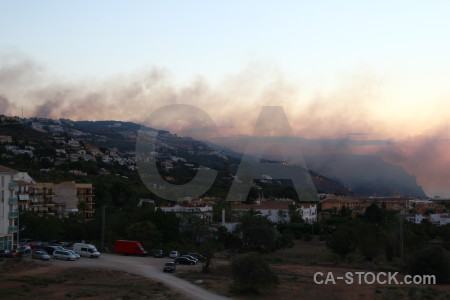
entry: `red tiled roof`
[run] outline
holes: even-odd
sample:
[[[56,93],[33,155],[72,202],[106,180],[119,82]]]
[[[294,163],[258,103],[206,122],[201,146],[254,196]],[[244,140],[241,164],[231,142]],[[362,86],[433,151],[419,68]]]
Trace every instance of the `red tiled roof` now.
[[[13,169],[6,167],[2,165],[0,165],[0,173],[19,173],[19,172]]]
[[[294,203],[294,201],[261,201],[261,203],[259,204],[238,204],[233,206],[233,209],[239,210],[250,209],[258,210],[271,209],[288,209],[290,205]]]

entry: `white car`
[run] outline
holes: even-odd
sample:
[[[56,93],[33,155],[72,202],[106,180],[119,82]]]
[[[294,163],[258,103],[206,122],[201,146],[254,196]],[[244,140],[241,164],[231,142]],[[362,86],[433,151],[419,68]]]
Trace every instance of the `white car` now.
[[[90,244],[80,243],[74,243],[73,246],[73,251],[74,251],[81,256],[87,257],[96,258],[100,257],[100,254],[94,245]]]
[[[72,250],[65,250],[67,251],[74,255],[78,261],[79,257],[80,259],[80,255],[74,251]]]
[[[74,261],[77,259],[75,255],[73,254],[68,250],[55,250],[53,253],[53,258],[56,259],[70,260]]]
[[[177,258],[179,255],[178,251],[172,251],[169,253],[169,257],[172,258]]]

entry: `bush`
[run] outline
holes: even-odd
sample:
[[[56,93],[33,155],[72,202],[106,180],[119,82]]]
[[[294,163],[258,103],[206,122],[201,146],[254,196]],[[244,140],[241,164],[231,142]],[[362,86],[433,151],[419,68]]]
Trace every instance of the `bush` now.
[[[231,289],[234,293],[241,294],[259,294],[261,288],[270,288],[279,284],[279,280],[276,274],[271,269],[268,264],[259,257],[255,255],[248,255],[244,256],[238,257],[232,261],[232,273],[234,282]]]
[[[335,232],[334,231],[327,241],[327,246],[334,252],[342,257],[344,257],[355,250],[357,243],[356,236],[354,228],[348,225],[340,226]]]
[[[269,252],[274,250],[276,245],[276,234],[274,229],[268,226],[253,226],[246,228],[243,232],[243,242],[246,247],[251,250],[262,252]]]
[[[414,275],[436,275],[436,283],[446,283],[450,282],[450,263],[447,254],[443,248],[438,246],[431,246],[422,250],[415,254],[413,258],[409,261],[408,266],[409,272]]]
[[[278,237],[277,242],[277,247],[278,249],[287,248],[292,248],[294,244],[293,241],[294,238],[292,234],[282,234]]]

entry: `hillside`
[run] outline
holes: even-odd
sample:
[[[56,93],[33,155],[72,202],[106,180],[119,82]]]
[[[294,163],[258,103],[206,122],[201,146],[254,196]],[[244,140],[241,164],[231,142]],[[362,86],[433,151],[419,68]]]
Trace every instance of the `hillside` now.
[[[138,132],[142,125],[130,122],[110,121],[82,121],[39,119],[23,119],[20,124],[0,126],[0,134],[13,137],[13,144],[1,149],[2,156],[0,162],[20,170],[27,171],[38,181],[52,181],[73,180],[90,182],[104,182],[98,176],[113,182],[119,180],[125,182],[130,181],[134,184],[128,185],[139,192],[128,191],[129,195],[136,199],[140,197],[155,198],[142,184],[136,169],[134,153]],[[157,145],[158,156],[156,161],[159,173],[167,181],[174,184],[183,184],[189,182],[196,174],[196,170],[200,165],[219,171],[218,175],[214,184],[207,194],[209,196],[224,198],[232,183],[232,177],[240,164],[240,158],[222,148],[186,137],[180,137],[169,132],[150,129],[158,132]],[[350,194],[349,190],[337,181],[317,173],[311,173],[314,185],[319,193]],[[293,195],[292,183],[273,180],[262,185],[267,191],[267,196],[280,197]],[[102,194],[102,188],[97,189]],[[105,182],[102,186],[109,186]],[[115,175],[116,179],[110,179]]]

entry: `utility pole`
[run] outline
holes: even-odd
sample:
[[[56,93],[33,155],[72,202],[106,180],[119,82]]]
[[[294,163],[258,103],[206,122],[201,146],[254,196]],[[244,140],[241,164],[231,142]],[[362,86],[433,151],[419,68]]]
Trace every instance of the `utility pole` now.
[[[402,211],[400,211],[400,255],[401,263],[403,266],[404,262],[404,249],[403,232],[403,220]]]
[[[102,206],[102,224],[101,241],[101,248],[103,252],[105,249],[105,210],[107,206]]]

